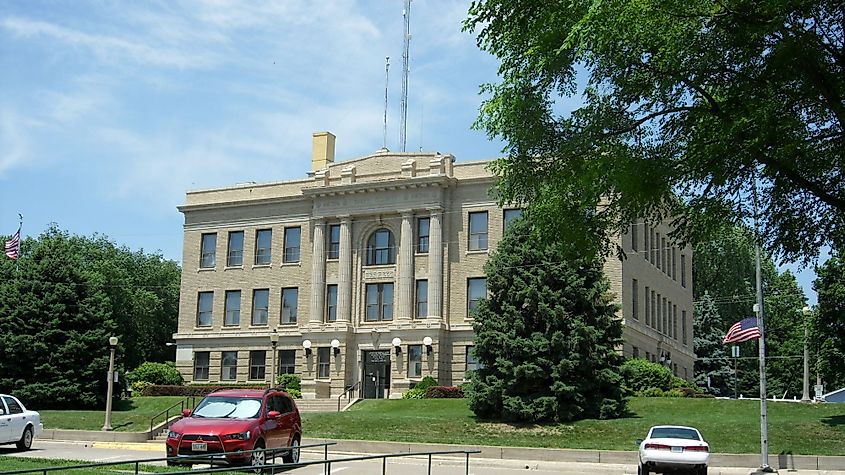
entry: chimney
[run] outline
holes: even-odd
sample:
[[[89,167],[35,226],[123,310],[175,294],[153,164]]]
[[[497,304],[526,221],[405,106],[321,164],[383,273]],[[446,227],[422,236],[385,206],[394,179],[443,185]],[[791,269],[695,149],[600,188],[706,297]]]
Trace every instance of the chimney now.
[[[312,161],[312,171],[322,170],[328,167],[328,165],[334,162],[335,148],[335,144],[336,136],[329,132],[313,132]]]

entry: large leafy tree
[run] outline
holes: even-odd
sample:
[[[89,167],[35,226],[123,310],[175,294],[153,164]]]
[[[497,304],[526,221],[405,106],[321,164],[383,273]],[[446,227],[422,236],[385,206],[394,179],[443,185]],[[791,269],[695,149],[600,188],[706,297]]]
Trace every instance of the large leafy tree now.
[[[625,411],[619,368],[623,357],[616,351],[621,342],[622,329],[599,260],[567,260],[561,246],[539,243],[531,238],[531,224],[527,219],[513,224],[485,266],[489,298],[481,301],[474,314],[475,355],[482,368],[473,373],[470,395],[470,407],[479,417],[518,421],[567,421],[584,418],[608,418],[620,416]]]
[[[103,402],[108,359],[108,336],[119,336],[117,366],[128,370],[148,359],[162,361],[169,359],[166,344],[176,327],[180,270],[177,265],[160,257],[118,247],[104,238],[72,236],[53,226],[36,239],[28,238],[22,244],[22,253],[18,261],[0,260],[0,392],[18,394],[34,407],[91,407]]]
[[[722,343],[725,330],[715,302],[709,293],[705,293],[695,304],[694,327],[694,348],[697,358],[695,365],[695,384],[710,393],[719,396],[727,396],[732,394],[734,382],[732,371],[726,348]]]
[[[841,253],[836,253],[823,265],[817,269],[817,278],[813,285],[818,295],[818,302],[812,325],[812,335],[810,341],[814,355],[818,355],[817,369],[828,389],[833,390],[845,387],[845,259]]]
[[[507,157],[496,162],[501,200],[529,203],[544,234],[573,239],[597,251],[611,244],[595,237],[623,229],[638,218],[675,218],[678,239],[704,238],[724,218],[735,220],[747,215],[751,179],[758,174],[764,238],[776,257],[812,260],[823,243],[838,247],[845,243],[845,138],[845,41],[842,4],[839,0],[637,0],[586,1],[478,0],[471,5],[464,28],[477,34],[478,46],[499,58],[501,82],[482,88],[489,96],[482,106],[478,125],[506,142]],[[569,113],[567,106],[580,94],[582,105]]]

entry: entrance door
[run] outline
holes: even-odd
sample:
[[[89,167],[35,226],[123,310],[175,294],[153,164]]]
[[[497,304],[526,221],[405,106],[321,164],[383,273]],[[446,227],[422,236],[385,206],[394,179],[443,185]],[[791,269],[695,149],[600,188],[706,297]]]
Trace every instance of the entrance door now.
[[[364,372],[362,379],[364,383],[363,388],[363,398],[384,398],[389,394],[390,380],[390,351],[364,351]]]

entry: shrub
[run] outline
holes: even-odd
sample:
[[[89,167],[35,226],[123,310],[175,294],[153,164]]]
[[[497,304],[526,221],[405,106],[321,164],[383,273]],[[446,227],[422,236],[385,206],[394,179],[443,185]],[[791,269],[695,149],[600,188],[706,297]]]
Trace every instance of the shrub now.
[[[278,386],[283,388],[292,395],[294,394],[290,391],[295,391],[299,393],[301,398],[301,381],[300,376],[292,374],[283,374],[278,376],[277,381]]]
[[[127,379],[132,383],[139,381],[143,381],[155,385],[182,385],[184,382],[182,376],[175,367],[175,364],[169,362],[165,363],[145,362],[127,374]]]
[[[464,396],[463,392],[460,388],[452,386],[431,386],[426,389],[424,397],[427,398],[463,398]]]
[[[630,391],[637,393],[652,388],[658,388],[664,391],[671,390],[674,377],[669,369],[664,366],[642,359],[636,358],[626,360],[620,369],[624,386]]]
[[[694,388],[684,387],[682,388],[676,388],[672,390],[675,390],[680,391],[683,395],[683,397],[695,397],[697,393],[697,392]]]
[[[663,395],[664,397],[681,398],[685,397],[684,393],[679,389],[669,389],[671,390],[665,392]]]
[[[403,393],[402,398],[405,399],[422,399],[425,397],[426,389],[416,387],[410,390]]]
[[[145,381],[136,381],[130,384],[134,395],[142,395],[147,388],[153,384]]]
[[[640,397],[664,397],[664,392],[662,389],[655,387],[650,387],[637,392],[636,395]]]
[[[431,387],[438,386],[437,380],[430,376],[425,376],[420,382],[414,385],[413,389],[420,389],[425,390]]]
[[[209,384],[201,385],[189,385],[185,386],[163,385],[151,385],[145,388],[141,393],[142,396],[181,396],[185,397],[194,396],[204,396],[216,390],[221,389],[248,388],[246,389],[263,389],[268,386],[265,384],[249,384],[231,385]]]
[[[301,399],[302,397],[301,391],[297,389],[286,389],[286,391],[289,395],[295,399]]]

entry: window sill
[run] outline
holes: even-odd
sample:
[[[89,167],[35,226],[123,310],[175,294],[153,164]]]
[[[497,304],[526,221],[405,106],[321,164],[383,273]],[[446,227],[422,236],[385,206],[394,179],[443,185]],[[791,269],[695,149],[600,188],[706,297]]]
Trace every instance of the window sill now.
[[[243,265],[239,265],[241,266],[228,266],[224,267],[223,271],[236,270],[243,270]]]
[[[297,261],[295,262],[282,262],[280,265],[283,267],[297,267],[301,266],[301,261]]]
[[[248,328],[251,329],[264,329],[269,327],[269,324],[267,323],[263,323],[265,324],[250,324]]]
[[[213,326],[196,326],[192,329],[195,331],[209,331],[213,330]]]
[[[429,252],[415,252],[414,256],[417,257],[429,256]]]
[[[272,263],[267,263],[269,264],[254,264],[252,265],[252,269],[268,268],[272,268]]]
[[[465,255],[474,255],[489,254],[489,250],[487,249],[481,249],[477,250],[467,250],[465,251]]]
[[[197,270],[197,272],[212,272],[216,271],[216,267],[199,267]]]
[[[221,326],[221,331],[234,331],[241,330],[241,326],[239,325],[227,325],[222,327]]]
[[[299,324],[295,321],[291,322],[284,322],[280,323],[280,326],[283,327],[295,327]]]

